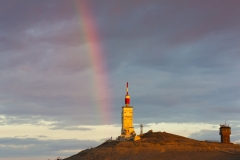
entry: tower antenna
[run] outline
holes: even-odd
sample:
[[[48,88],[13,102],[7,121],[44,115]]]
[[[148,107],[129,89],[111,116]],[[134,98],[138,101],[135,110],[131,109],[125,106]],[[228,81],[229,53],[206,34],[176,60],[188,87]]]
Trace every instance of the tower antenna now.
[[[126,90],[125,101],[125,105],[129,105],[130,103],[130,95],[128,93],[128,81],[126,84]]]

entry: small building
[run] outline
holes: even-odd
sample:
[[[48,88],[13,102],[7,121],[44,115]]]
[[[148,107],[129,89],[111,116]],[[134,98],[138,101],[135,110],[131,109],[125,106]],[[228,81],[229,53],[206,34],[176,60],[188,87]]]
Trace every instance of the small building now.
[[[221,135],[221,143],[226,143],[226,144],[230,143],[230,142],[231,127],[230,126],[225,124],[226,125],[220,125],[219,132],[220,137]]]

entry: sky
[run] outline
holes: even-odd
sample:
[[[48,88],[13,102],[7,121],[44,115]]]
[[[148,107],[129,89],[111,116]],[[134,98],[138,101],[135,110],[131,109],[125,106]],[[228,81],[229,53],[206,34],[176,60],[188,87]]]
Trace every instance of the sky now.
[[[143,124],[143,131],[162,131],[200,140],[220,140],[219,129],[220,124],[229,124],[232,128],[231,141],[235,143],[240,142],[240,62],[240,0],[140,0],[50,0],[33,1],[27,0],[0,0],[0,7],[0,153],[0,160],[32,160],[66,158],[88,148],[95,147],[112,137],[115,139],[121,133],[121,110],[124,103],[126,81],[129,82],[129,93],[131,97],[131,104],[134,108],[134,125],[136,133],[140,133],[139,125]]]

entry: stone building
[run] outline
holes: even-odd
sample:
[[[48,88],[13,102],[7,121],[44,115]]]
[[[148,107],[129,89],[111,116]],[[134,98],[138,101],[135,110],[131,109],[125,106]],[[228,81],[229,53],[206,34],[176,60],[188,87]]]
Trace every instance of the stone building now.
[[[219,132],[220,137],[221,135],[221,143],[230,143],[230,142],[231,127],[230,126],[225,124],[226,125],[220,125]]]
[[[122,107],[121,119],[122,123],[121,134],[118,138],[120,141],[131,140],[131,139],[135,140],[139,140],[141,138],[138,136],[136,136],[136,134],[134,130],[133,123],[133,117],[134,115],[133,106],[130,106],[130,95],[128,93],[128,83],[127,81],[126,89],[125,102],[125,106]]]

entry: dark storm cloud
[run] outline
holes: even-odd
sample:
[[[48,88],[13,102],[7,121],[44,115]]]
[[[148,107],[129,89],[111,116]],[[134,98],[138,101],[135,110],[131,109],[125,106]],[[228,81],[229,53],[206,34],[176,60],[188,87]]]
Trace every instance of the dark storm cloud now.
[[[11,31],[15,33],[19,32],[21,33],[27,29],[32,27],[33,26],[43,26],[49,24],[54,24],[54,22],[60,22],[63,20],[69,19],[71,18],[74,11],[71,7],[75,4],[71,2],[62,1],[58,1],[58,3],[45,1],[37,2],[30,2],[26,0],[15,1],[15,0],[5,0],[1,1],[1,9],[0,7],[1,19],[2,23],[1,24],[2,31],[7,31],[7,32]],[[48,23],[51,22],[53,23]]]
[[[164,122],[185,123],[189,122],[218,124],[225,121],[237,121],[239,117],[239,88],[240,74],[239,70],[240,46],[239,48],[240,36],[240,5],[239,1],[209,0],[185,0],[181,1],[157,0],[144,1],[140,0],[122,1],[105,0],[101,1],[92,0],[86,1],[87,11],[92,14],[95,29],[102,49],[104,62],[109,79],[109,87],[112,93],[107,96],[113,111],[105,111],[97,105],[103,100],[95,98],[104,91],[97,92],[94,83],[100,75],[94,75],[92,63],[89,53],[89,40],[86,32],[88,28],[84,28],[82,12],[77,1],[67,1],[61,0],[55,1],[1,0],[0,5],[0,101],[0,125],[11,125],[28,124],[45,126],[51,129],[55,129],[60,134],[59,130],[76,130],[85,131],[93,129],[83,125],[100,125],[106,123],[100,121],[103,116],[111,115],[112,119],[108,123],[117,126],[121,123],[121,106],[124,105],[125,85],[126,81],[130,82],[129,92],[131,96],[131,102],[134,107],[134,125],[143,124]],[[0,156],[7,157],[54,155],[63,156],[64,150],[78,150],[98,145],[97,141],[81,140],[40,140],[31,138],[27,135],[14,138],[0,138]],[[215,140],[218,135],[217,128],[211,130],[200,130],[189,137],[204,140]],[[232,125],[232,140],[239,140],[239,130],[238,121]],[[39,135],[39,138],[43,138],[48,135]],[[76,152],[69,152],[71,156]],[[49,121],[53,124],[44,123]]]
[[[112,39],[117,43],[105,47],[110,50],[107,54],[110,58],[121,59],[126,62],[130,61],[131,65],[136,64],[129,60],[133,59],[142,66],[150,66],[153,68],[159,67],[168,69],[185,66],[207,67],[217,67],[221,64],[223,59],[228,57],[228,50],[233,48],[239,40],[238,36],[235,34],[239,35],[239,20],[237,16],[239,13],[238,7],[240,2],[229,3],[224,1],[193,1],[175,2],[179,5],[172,5],[176,3],[166,2],[157,2],[144,4],[134,8],[126,7],[124,11],[117,19],[115,16],[113,21],[121,20],[124,22],[119,22],[113,30],[106,32],[109,33],[120,33],[116,35],[113,34]],[[111,18],[112,14],[108,14],[108,23],[104,23],[107,25],[111,24]],[[234,60],[237,55],[232,53],[229,60]],[[150,22],[145,23],[142,19],[147,18]],[[118,62],[113,63],[111,60],[110,65],[118,65]],[[143,33],[148,33],[142,37],[137,37]],[[125,25],[128,25],[126,31],[125,31]],[[138,14],[139,10],[143,14]],[[105,25],[103,28],[109,29]],[[127,51],[122,51],[123,47]],[[132,18],[139,16],[141,18]],[[124,16],[124,14],[128,14],[128,16]],[[151,29],[147,27],[151,25]],[[113,51],[117,56],[113,55]],[[129,25],[130,24],[138,24],[136,25]]]
[[[219,120],[221,116],[209,116],[213,113],[223,114],[226,109],[229,113],[227,117],[236,117],[234,112],[237,111],[239,93],[237,88],[240,77],[238,73],[239,67],[238,61],[239,57],[239,17],[239,1],[228,2],[224,1],[147,1],[133,1],[129,2],[123,1],[88,1],[88,9],[93,15],[95,24],[103,50],[110,80],[110,84],[113,95],[109,95],[109,99],[113,99],[112,106],[113,110],[112,117],[119,117],[125,93],[121,91],[126,81],[137,84],[131,86],[133,96],[132,101],[136,109],[135,113],[136,120],[142,120],[146,123],[163,120],[174,121],[189,121],[190,114],[190,121]],[[64,122],[71,126],[76,126],[81,120],[81,124],[96,124],[99,114],[93,106],[100,101],[95,99],[90,81],[92,67],[87,54],[87,43],[82,29],[81,12],[74,1],[42,2],[31,2],[23,1],[1,1],[0,16],[1,21],[0,42],[0,72],[1,76],[0,83],[3,92],[0,95],[0,109],[2,114],[18,117],[20,120],[22,116],[30,117],[37,116],[41,119]],[[114,118],[111,123],[118,123],[120,119]],[[146,113],[146,107],[153,108]],[[19,122],[11,119],[12,124]],[[206,114],[200,116],[198,112]]]
[[[202,73],[200,68],[194,72],[190,70],[189,72],[177,73],[165,72],[160,70],[150,71],[149,73],[144,69],[141,70],[143,71],[137,70],[132,71],[135,73],[134,77],[138,77],[141,72],[145,74],[137,79],[138,80],[130,79],[130,94],[132,98],[132,104],[135,108],[135,122],[143,123],[147,123],[147,121],[162,122],[170,121],[172,122],[176,121],[181,122],[200,122],[198,121],[219,123],[223,119],[231,120],[232,119],[237,119],[236,110],[238,106],[238,98],[239,94],[238,89],[239,74],[234,70],[228,73],[224,72],[220,74],[218,73]],[[123,103],[121,99],[117,103]],[[148,110],[148,113],[143,111]],[[228,112],[224,112],[225,109]]]
[[[49,156],[57,156],[55,157],[62,156],[67,157],[77,153],[76,149],[80,151],[79,152],[84,149],[92,147],[96,147],[99,143],[100,142],[89,140],[84,140],[68,139],[48,140],[41,140],[33,138],[0,138],[0,144],[1,142],[0,150],[1,158],[21,157],[23,156],[27,157],[44,156],[42,155]],[[69,152],[64,152],[67,151]]]
[[[1,11],[2,18],[3,20],[0,27],[2,31],[0,34],[1,40],[1,59],[1,63],[0,67],[5,70],[14,69],[14,70],[19,69],[38,72],[41,71],[47,72],[48,71],[58,73],[62,71],[82,71],[87,65],[85,60],[84,50],[79,48],[80,44],[84,44],[81,41],[81,37],[79,29],[80,24],[78,19],[74,1],[65,2],[60,0],[58,3],[43,1],[40,3],[30,2],[22,0],[23,1],[1,1],[1,7],[5,7]],[[68,45],[67,49],[64,45]]]

